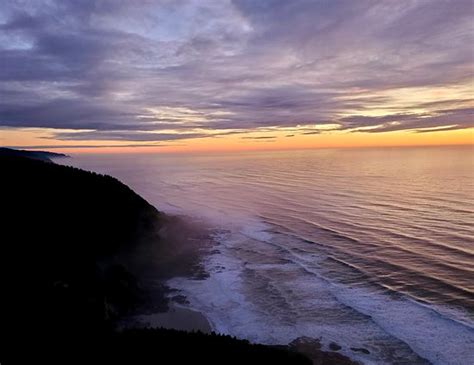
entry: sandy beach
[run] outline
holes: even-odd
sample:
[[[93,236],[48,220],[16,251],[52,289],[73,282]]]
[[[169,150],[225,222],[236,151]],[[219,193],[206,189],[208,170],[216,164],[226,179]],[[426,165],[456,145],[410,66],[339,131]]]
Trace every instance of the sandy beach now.
[[[171,304],[167,312],[138,315],[129,319],[128,326],[138,328],[162,328],[189,331],[199,331],[205,333],[211,333],[212,329],[209,322],[205,316],[200,312],[178,306],[174,304]]]

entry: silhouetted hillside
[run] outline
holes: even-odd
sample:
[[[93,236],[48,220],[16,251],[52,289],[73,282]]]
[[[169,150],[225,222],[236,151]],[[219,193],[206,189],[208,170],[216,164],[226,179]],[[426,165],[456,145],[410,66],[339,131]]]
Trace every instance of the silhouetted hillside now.
[[[114,320],[135,307],[143,294],[140,284],[121,260],[119,254],[137,244],[143,234],[159,242],[160,238],[158,233],[163,217],[156,209],[126,186],[114,178],[42,161],[19,156],[4,149],[0,153],[1,183],[0,187],[2,215],[0,253],[1,279],[0,336],[0,360],[2,364],[24,363],[25,357],[34,357],[39,363],[75,363],[82,359],[91,364],[100,359],[107,363],[174,363],[163,360],[172,355],[180,363],[193,360],[199,363],[240,363],[246,361],[276,364],[309,362],[303,356],[287,350],[252,344],[225,336],[195,334],[166,330],[141,330],[119,333],[114,330]]]
[[[18,150],[2,147],[0,147],[0,155],[5,156],[27,157],[31,159],[35,159],[45,161],[51,161],[51,158],[59,158],[70,157],[64,154],[45,151],[36,151]]]
[[[37,160],[9,155],[0,155],[2,218],[0,261],[2,269],[2,331],[9,329],[8,336],[14,341],[15,330],[28,328],[28,332],[18,333],[19,338],[24,339],[25,335],[53,339],[106,330],[111,326],[113,319],[133,307],[140,294],[135,278],[114,257],[122,249],[134,244],[141,232],[154,229],[160,222],[160,215],[157,210],[126,186],[114,178]]]

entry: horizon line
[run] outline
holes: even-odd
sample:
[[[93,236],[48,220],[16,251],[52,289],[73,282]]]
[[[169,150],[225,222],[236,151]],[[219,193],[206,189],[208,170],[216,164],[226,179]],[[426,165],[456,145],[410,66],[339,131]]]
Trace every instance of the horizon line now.
[[[282,147],[278,148],[253,148],[231,149],[204,149],[190,150],[158,151],[139,151],[144,148],[165,147],[180,147],[169,145],[102,145],[90,146],[86,145],[68,146],[63,145],[57,146],[52,145],[18,146],[2,146],[5,148],[31,150],[35,151],[44,150],[73,150],[78,149],[78,152],[69,152],[80,154],[95,153],[87,150],[99,150],[98,153],[109,153],[99,151],[108,148],[115,150],[111,153],[125,154],[130,153],[146,153],[169,154],[215,153],[230,153],[253,152],[267,152],[290,151],[324,150],[337,149],[367,149],[412,148],[430,148],[469,147],[474,148],[474,139],[472,143],[448,144],[428,144],[398,145],[378,145],[356,146],[325,146],[286,148]],[[126,151],[121,151],[120,148],[127,149]]]

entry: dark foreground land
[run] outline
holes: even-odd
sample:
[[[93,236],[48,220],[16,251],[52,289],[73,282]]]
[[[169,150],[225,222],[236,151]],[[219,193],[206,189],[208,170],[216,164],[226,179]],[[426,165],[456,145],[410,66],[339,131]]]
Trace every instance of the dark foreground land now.
[[[0,148],[0,196],[2,212],[0,250],[1,286],[0,325],[0,361],[1,365],[13,363],[123,363],[132,364],[209,363],[311,364],[311,360],[287,347],[276,347],[253,344],[227,336],[160,329],[138,329],[118,331],[116,325],[120,319],[140,307],[148,299],[147,286],[142,283],[136,267],[128,258],[148,251],[136,248],[152,241],[154,245],[166,245],[163,254],[170,251],[170,237],[164,238],[160,233],[168,218],[123,184],[114,178],[52,163],[53,154],[20,152]],[[341,357],[317,361],[321,364],[351,364]]]

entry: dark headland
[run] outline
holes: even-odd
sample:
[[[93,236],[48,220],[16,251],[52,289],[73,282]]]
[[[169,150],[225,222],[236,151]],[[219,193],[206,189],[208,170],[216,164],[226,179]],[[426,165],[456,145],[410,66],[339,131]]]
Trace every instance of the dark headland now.
[[[3,156],[18,157],[22,157],[49,162],[52,162],[51,158],[62,158],[69,157],[68,155],[60,153],[56,153],[47,151],[34,151],[22,150],[0,147],[0,155]]]
[[[166,287],[154,281],[152,286],[147,280],[148,267],[155,266],[158,277],[165,279],[181,267],[195,267],[194,256],[178,245],[184,239],[170,236],[175,219],[165,216],[125,185],[111,177],[56,164],[50,159],[67,156],[48,152],[32,152],[0,148],[0,154],[2,223],[0,249],[1,285],[0,332],[0,364],[45,363],[124,363],[131,364],[200,363],[321,364],[354,364],[349,360],[336,352],[323,352],[315,346],[308,349],[308,343],[296,343],[292,346],[265,346],[214,333],[189,332],[160,328],[121,329],[118,325],[124,318],[152,306],[157,310],[167,308]]]

